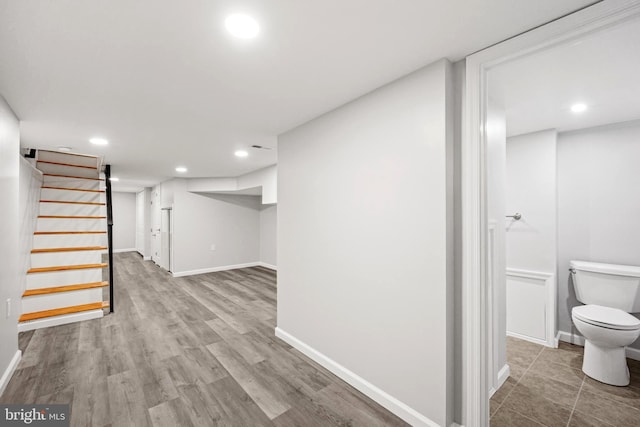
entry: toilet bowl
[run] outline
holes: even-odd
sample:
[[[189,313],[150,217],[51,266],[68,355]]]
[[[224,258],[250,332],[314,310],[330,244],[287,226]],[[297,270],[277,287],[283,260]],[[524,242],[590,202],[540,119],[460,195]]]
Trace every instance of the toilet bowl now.
[[[577,300],[586,305],[577,306],[572,309],[572,320],[577,329],[585,338],[584,356],[582,369],[585,374],[601,382],[618,386],[625,386],[629,384],[630,378],[626,360],[625,347],[633,343],[640,335],[640,320],[630,313],[640,313],[640,267],[579,261],[570,261],[570,269]]]
[[[577,329],[585,338],[584,360],[582,370],[590,377],[604,383],[619,386],[629,385],[630,377],[626,361],[625,347],[634,342],[640,335],[640,320],[624,311],[614,308],[595,305],[576,306],[572,310],[572,319]]]

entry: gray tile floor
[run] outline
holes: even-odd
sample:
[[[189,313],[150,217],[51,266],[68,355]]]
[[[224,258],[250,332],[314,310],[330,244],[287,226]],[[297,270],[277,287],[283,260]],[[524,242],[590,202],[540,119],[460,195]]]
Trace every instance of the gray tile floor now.
[[[557,350],[509,337],[507,337],[507,358],[511,371],[511,376],[490,400],[491,427],[512,426],[522,427],[533,426],[619,426],[623,427],[640,426],[640,362],[628,359],[631,376],[631,384],[627,387],[618,387],[606,385],[588,377],[581,372],[583,348],[561,342]]]

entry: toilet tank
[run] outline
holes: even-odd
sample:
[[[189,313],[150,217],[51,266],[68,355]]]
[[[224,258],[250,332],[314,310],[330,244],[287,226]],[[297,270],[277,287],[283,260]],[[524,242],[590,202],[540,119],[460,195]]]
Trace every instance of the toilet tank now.
[[[570,261],[570,270],[572,274],[574,287],[578,301],[587,304],[593,304],[620,309],[629,313],[635,313],[640,312],[640,267],[580,261]]]

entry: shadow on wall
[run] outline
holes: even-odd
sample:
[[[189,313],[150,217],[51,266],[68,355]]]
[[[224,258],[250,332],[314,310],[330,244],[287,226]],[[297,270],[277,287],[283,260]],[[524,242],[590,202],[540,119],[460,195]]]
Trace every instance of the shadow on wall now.
[[[206,193],[208,194],[198,193],[194,193],[208,198],[232,204],[239,206],[256,210],[262,210],[262,205],[260,200],[260,196],[256,196],[216,194]]]
[[[567,278],[567,283],[568,295],[565,301],[566,303],[566,309],[571,319],[572,308],[581,304],[577,299],[573,282],[573,278],[570,273]],[[574,324],[572,320],[570,320],[570,333],[574,335],[582,335],[578,331]]]

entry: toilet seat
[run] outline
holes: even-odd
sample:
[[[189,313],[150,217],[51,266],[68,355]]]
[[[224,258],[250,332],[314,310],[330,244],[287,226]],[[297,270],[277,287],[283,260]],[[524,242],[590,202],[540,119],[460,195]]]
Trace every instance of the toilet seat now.
[[[577,306],[572,309],[572,313],[575,318],[592,325],[615,330],[636,330],[640,329],[640,320],[626,312],[619,309],[590,304],[590,305]]]

